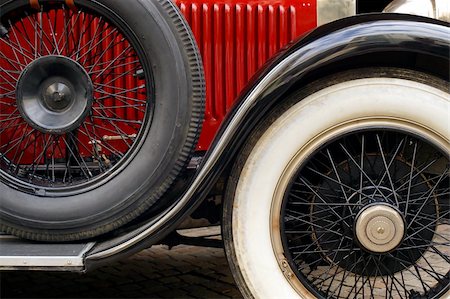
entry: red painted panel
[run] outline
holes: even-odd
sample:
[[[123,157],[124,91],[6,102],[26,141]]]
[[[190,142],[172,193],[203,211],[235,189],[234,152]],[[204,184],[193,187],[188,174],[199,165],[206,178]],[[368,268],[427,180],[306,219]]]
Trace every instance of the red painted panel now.
[[[272,56],[281,48],[300,35],[316,27],[316,0],[267,0],[263,1],[249,0],[206,0],[202,1],[190,0],[175,0],[189,23],[198,43],[204,64],[207,89],[206,115],[203,129],[197,150],[207,150],[220,124],[241,91],[257,70]]]

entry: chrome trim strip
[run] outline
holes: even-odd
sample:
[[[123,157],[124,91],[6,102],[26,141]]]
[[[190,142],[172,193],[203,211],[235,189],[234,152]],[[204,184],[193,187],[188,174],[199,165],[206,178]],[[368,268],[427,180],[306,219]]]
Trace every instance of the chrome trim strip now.
[[[20,267],[46,267],[44,268],[53,267],[84,267],[84,259],[78,256],[38,256],[40,257],[32,256],[2,256],[0,259],[0,263],[2,271],[4,267],[13,267],[16,269]]]
[[[84,267],[85,256],[87,252],[91,250],[95,244],[95,242],[90,242],[92,243],[88,243],[78,255],[68,256],[30,256],[32,255],[24,256],[0,256],[0,270],[8,270],[10,269],[17,270],[21,268],[46,268],[61,267],[68,268],[78,267],[76,268]]]
[[[356,0],[317,0],[317,25],[319,26],[339,19],[351,16],[356,15]]]
[[[337,24],[334,29],[321,37],[302,45],[301,56],[298,49],[288,52],[278,64],[267,72],[245,96],[233,112],[232,117],[219,135],[216,146],[211,148],[188,188],[174,205],[168,209],[167,213],[151,220],[140,228],[138,233],[119,245],[88,255],[86,260],[97,260],[110,257],[126,250],[156,233],[178,213],[179,213],[200,188],[204,179],[211,173],[223,153],[227,151],[229,143],[238,131],[243,129],[239,126],[241,120],[249,113],[263,95],[270,94],[271,89],[283,84],[281,76],[300,76],[321,64],[324,65],[333,60],[338,56],[354,52],[359,48],[355,46],[362,43],[365,53],[379,44],[402,48],[405,40],[415,41],[420,44],[426,41],[424,40],[411,38],[408,34],[404,34],[406,25],[413,26],[412,33],[418,33],[417,26],[414,22],[415,18],[407,17],[398,17],[401,21],[397,20],[391,21],[380,19],[383,15],[367,15],[355,18],[358,22],[350,26],[347,21]],[[380,38],[380,34],[390,33],[400,34],[399,41]],[[322,57],[316,61],[319,48],[321,53],[334,53],[330,56]],[[331,30],[326,26],[316,30]],[[399,22],[401,26],[395,27],[395,22]],[[382,25],[373,24],[377,20]],[[436,25],[425,23],[428,27]],[[418,36],[424,36],[421,30]],[[354,28],[359,26],[359,30],[355,31]],[[443,47],[436,43],[435,47]],[[350,29],[356,32],[349,33]],[[356,38],[355,34],[362,35]],[[384,23],[390,24],[387,27]],[[373,21],[368,23],[368,19]],[[379,28],[380,33],[376,33]],[[365,36],[369,38],[360,38]],[[349,44],[345,47],[345,43]],[[373,38],[376,38],[374,43]]]
[[[14,239],[19,239],[18,237],[11,235],[4,234],[0,234],[0,243],[2,239],[3,240]]]
[[[83,258],[84,258],[87,253],[96,245],[96,242],[91,242],[87,244],[84,249],[80,252],[79,256]]]
[[[232,121],[228,125],[210,156],[211,158],[205,161],[205,163],[198,174],[190,185],[188,189],[183,195],[175,207],[158,219],[157,220],[146,225],[147,227],[137,235],[118,246],[105,250],[89,256],[89,259],[100,259],[109,257],[119,252],[136,244],[156,231],[160,227],[170,220],[176,213],[180,211],[193,195],[204,179],[215,165],[217,160],[227,148],[228,143],[227,141],[234,135],[236,130],[239,130],[239,121],[249,110],[263,90],[272,82],[275,80],[278,75],[280,70],[284,69],[286,66],[293,65],[297,57],[295,53],[288,57],[281,63],[272,69],[265,78],[261,80],[257,86],[253,90],[240,107]]]

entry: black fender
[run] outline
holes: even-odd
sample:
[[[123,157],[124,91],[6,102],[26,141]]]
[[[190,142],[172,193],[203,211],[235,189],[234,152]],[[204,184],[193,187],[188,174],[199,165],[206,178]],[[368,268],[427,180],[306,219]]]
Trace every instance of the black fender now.
[[[211,146],[183,193],[171,206],[154,218],[124,236],[102,243],[89,253],[86,260],[87,267],[124,255],[133,253],[156,243],[169,233],[201,203],[226,167],[232,165],[238,153],[255,127],[275,105],[279,104],[292,90],[304,85],[316,78],[335,71],[342,71],[352,67],[368,67],[371,63],[380,66],[396,66],[400,62],[402,67],[415,68],[429,72],[448,80],[450,44],[450,29],[448,23],[426,18],[408,15],[386,14],[368,14],[343,19],[318,28],[304,36],[281,52],[264,67],[242,93],[239,99],[224,121]],[[407,57],[406,61],[401,59],[392,59],[392,57]]]

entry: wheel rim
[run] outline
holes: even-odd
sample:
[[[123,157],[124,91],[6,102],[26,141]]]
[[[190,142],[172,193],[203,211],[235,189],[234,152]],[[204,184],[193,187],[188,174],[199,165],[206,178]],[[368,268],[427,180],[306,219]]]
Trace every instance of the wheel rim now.
[[[362,298],[366,297],[407,298],[431,298],[444,293],[449,281],[450,266],[449,183],[448,142],[426,129],[403,124],[389,119],[387,129],[378,129],[386,126],[386,122],[377,124],[373,121],[345,124],[338,129],[324,133],[292,161],[279,181],[272,208],[272,242],[280,266],[287,279],[298,293],[309,298],[310,294],[322,298]]]
[[[85,192],[103,182],[105,178],[119,172],[134,156],[150,127],[153,102],[153,79],[148,60],[137,38],[119,17],[104,7],[89,3],[80,3],[75,11],[66,7],[62,1],[42,2],[40,12],[27,6],[17,7],[15,3],[6,4],[2,9],[2,23],[0,45],[2,52],[0,56],[1,77],[0,94],[0,140],[0,178],[7,184],[32,194],[49,196],[70,195]]]

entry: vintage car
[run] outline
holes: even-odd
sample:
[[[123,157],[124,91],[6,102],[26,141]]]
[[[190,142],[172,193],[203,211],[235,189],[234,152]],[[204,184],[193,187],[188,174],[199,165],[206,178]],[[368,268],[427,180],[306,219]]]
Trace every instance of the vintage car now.
[[[59,270],[84,272],[162,242],[176,242],[176,229],[205,223],[222,225],[222,237],[229,263],[242,294],[249,298],[449,298],[450,253],[449,192],[449,150],[450,128],[449,105],[450,1],[441,0],[141,0],[0,0],[0,232],[0,270]]]

